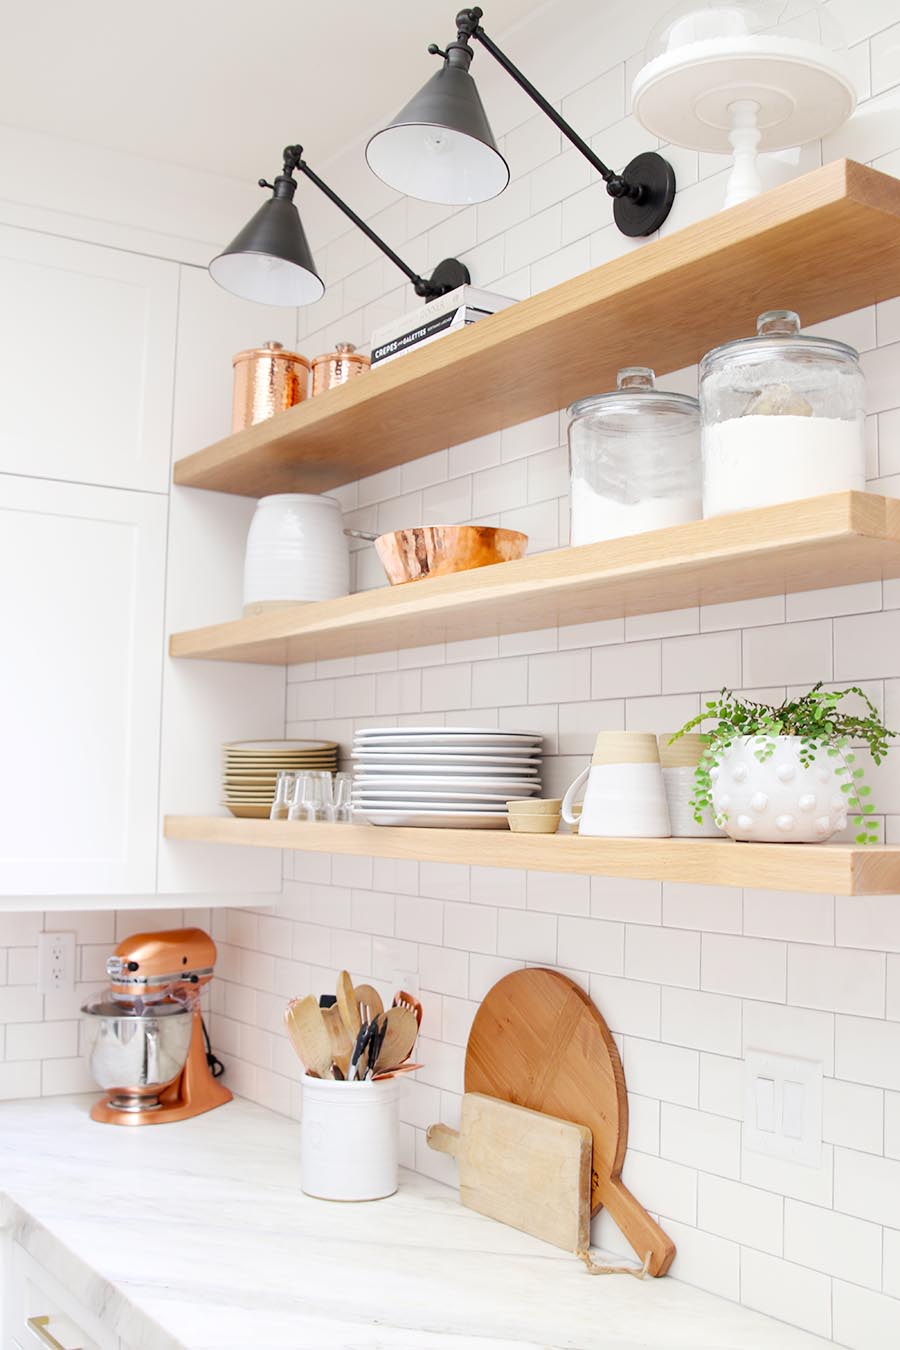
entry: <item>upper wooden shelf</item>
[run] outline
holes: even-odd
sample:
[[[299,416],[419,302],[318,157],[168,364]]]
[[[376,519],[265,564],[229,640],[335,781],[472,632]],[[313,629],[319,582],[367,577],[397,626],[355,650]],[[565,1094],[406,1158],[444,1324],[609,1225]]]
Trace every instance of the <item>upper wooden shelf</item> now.
[[[727,840],[651,839],[604,839],[565,835],[513,834],[505,830],[469,830],[400,828],[209,817],[167,816],[164,829],[168,839],[380,857],[468,863],[477,865],[695,883],[849,895],[892,894],[900,891],[900,848],[884,846],[761,844],[737,844]]]
[[[633,251],[275,417],[222,440],[175,463],[177,484],[254,496],[293,491],[318,492],[563,407],[577,398],[615,387],[616,370],[627,365],[651,366],[663,373],[694,363],[713,345],[754,332],[757,313],[774,306],[796,309],[807,326],[900,294],[900,180],[849,161],[837,161],[789,183]]]
[[[451,640],[508,633],[833,586],[900,575],[900,501],[866,493],[836,493],[799,502],[723,516],[612,541],[532,555],[521,560],[394,587],[387,587],[175,634],[170,639],[171,656],[277,664],[285,664],[431,644]]]

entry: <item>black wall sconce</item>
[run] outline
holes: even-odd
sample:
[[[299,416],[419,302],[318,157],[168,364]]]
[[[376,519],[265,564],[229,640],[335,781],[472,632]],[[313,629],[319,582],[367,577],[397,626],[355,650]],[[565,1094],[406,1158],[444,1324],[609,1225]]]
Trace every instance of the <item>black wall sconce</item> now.
[[[456,259],[444,259],[428,279],[420,277],[305,163],[301,145],[287,146],[283,153],[283,169],[272,184],[260,178],[259,186],[271,189],[272,194],[224,251],[208,264],[211,277],[226,290],[246,300],[272,305],[295,307],[312,303],[322,297],[325,287],[316,269],[300,217],[293,200],[297,185],[294,173],[301,172],[317,187],[408,277],[417,295],[428,301],[471,281],[468,269]]]
[[[675,195],[675,176],[671,165],[655,151],[639,154],[619,174],[608,167],[481,28],[481,8],[461,9],[456,18],[457,36],[445,51],[432,43],[427,51],[443,58],[442,66],[385,129],[374,134],[365,151],[369,166],[385,183],[403,193],[423,200],[458,205],[483,201],[502,193],[509,181],[509,169],[495,142],[478,90],[469,70],[474,54],[470,41],[477,39],[599,173],[614,201],[614,221],[624,234],[634,237],[653,233],[667,218]]]

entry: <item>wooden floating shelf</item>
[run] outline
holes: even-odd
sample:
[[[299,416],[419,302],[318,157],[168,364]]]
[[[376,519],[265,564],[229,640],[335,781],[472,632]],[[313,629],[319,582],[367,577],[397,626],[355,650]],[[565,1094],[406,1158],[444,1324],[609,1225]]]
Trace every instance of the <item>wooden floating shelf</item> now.
[[[170,639],[171,656],[276,664],[285,664],[431,644],[450,640],[486,636],[839,585],[900,575],[900,500],[850,491],[711,519],[607,542],[537,554],[521,560],[395,587],[387,587],[175,634]]]
[[[753,333],[758,312],[777,303],[798,310],[805,325],[816,323],[900,294],[900,180],[845,159],[837,161],[753,199],[662,238],[302,404],[177,461],[174,476],[178,484],[253,496],[292,491],[321,491],[563,407],[577,398],[615,387],[616,371],[626,365],[650,366],[663,373],[694,363],[715,344]]]
[[[421,829],[239,819],[230,817],[168,816],[165,820],[165,837],[178,840],[441,862],[465,862],[475,865],[769,889],[851,895],[900,893],[900,848],[887,846],[739,844],[726,840],[580,838],[576,835],[527,835],[498,830]]]

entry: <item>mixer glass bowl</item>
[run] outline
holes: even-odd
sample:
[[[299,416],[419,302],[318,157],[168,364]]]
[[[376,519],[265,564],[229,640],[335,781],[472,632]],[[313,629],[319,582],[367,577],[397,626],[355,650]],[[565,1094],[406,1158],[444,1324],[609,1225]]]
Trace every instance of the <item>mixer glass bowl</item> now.
[[[122,1110],[145,1111],[159,1104],[159,1094],[177,1079],[185,1063],[191,1042],[193,1010],[189,1002],[173,1001],[123,1003],[114,1001],[107,992],[88,1001],[82,1008],[85,1019],[85,1053],[92,1074],[99,1087],[110,1093],[110,1105]]]

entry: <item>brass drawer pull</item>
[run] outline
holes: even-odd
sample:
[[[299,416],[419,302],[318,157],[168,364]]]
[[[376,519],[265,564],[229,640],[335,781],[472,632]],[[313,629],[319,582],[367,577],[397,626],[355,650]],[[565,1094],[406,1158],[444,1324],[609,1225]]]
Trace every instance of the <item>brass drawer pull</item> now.
[[[51,1350],[66,1350],[62,1343],[56,1339],[48,1329],[50,1316],[45,1315],[26,1318],[26,1326]]]

